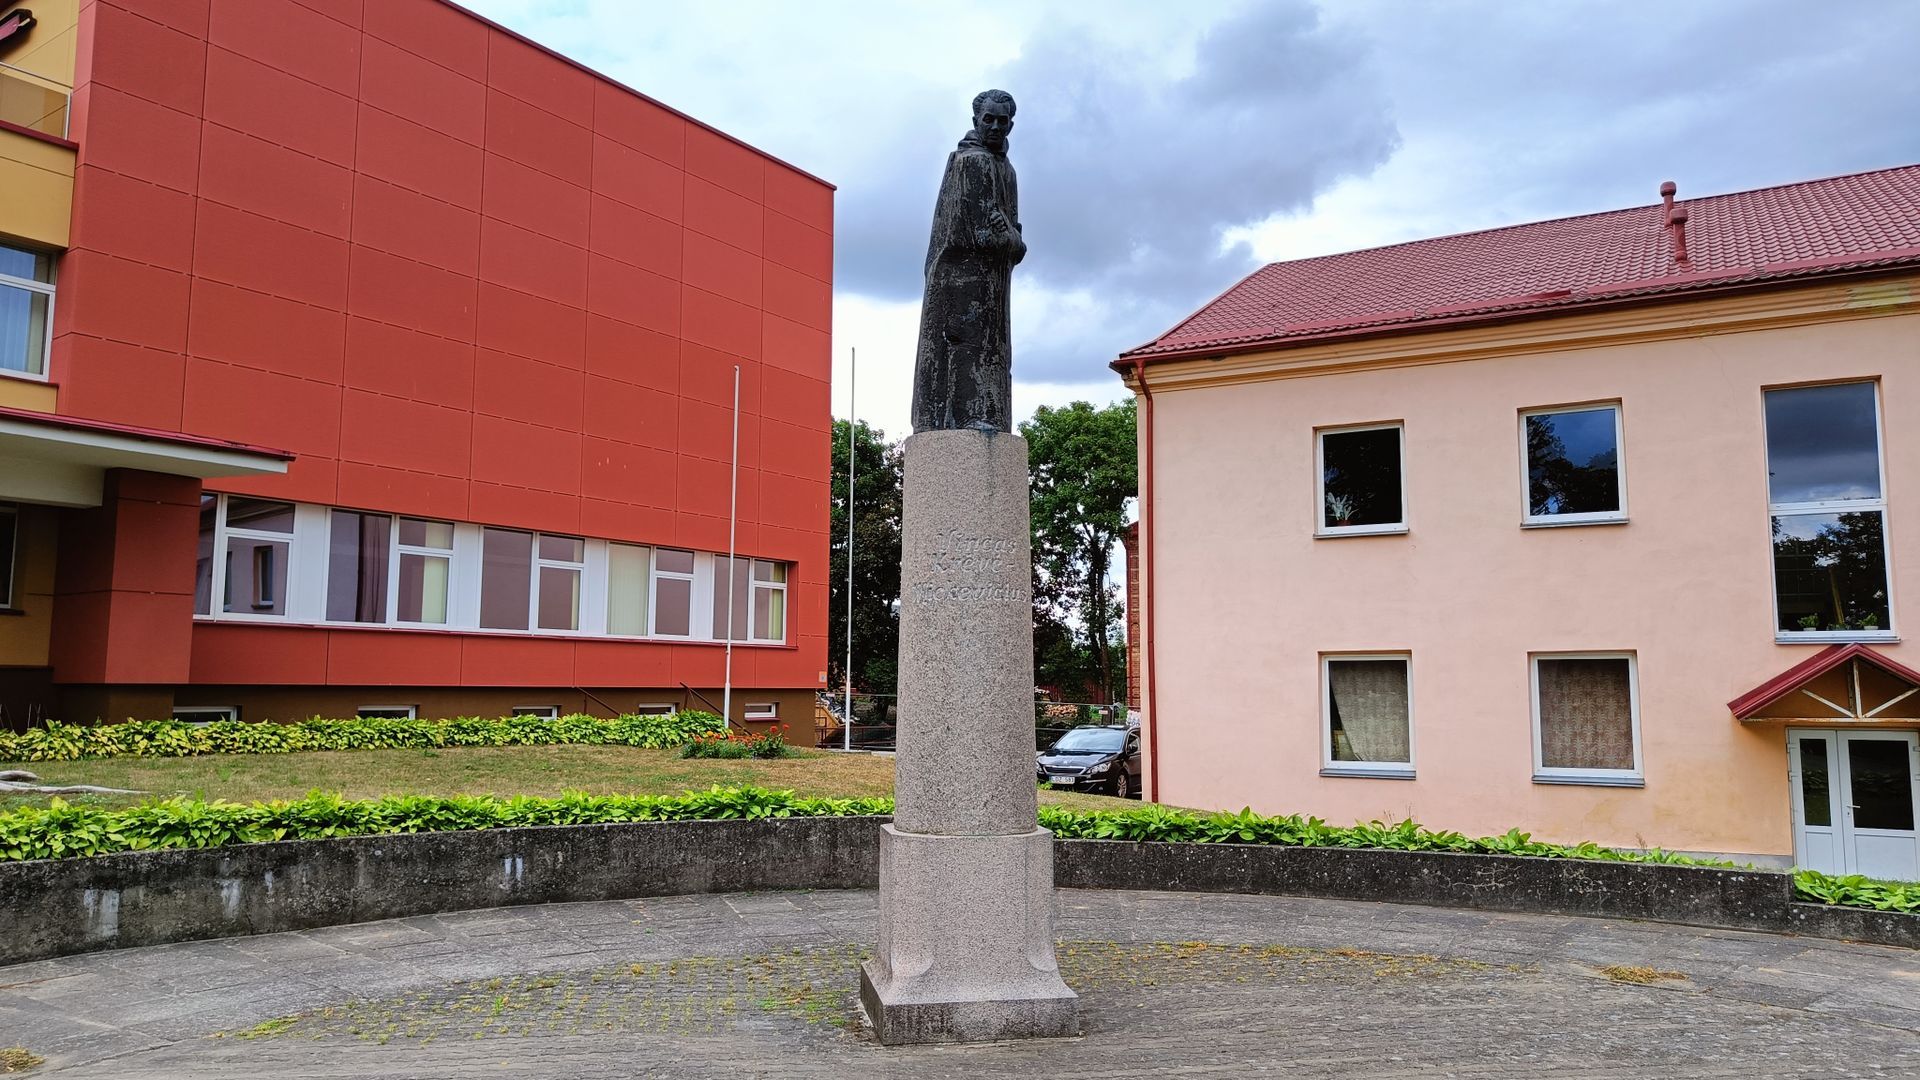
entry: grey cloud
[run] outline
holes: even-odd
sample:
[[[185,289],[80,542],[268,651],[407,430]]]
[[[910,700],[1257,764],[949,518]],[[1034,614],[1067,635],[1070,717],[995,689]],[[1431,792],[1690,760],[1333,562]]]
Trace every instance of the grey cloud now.
[[[1013,92],[1019,103],[1013,144],[1030,255],[1016,277],[1017,287],[1091,294],[1105,315],[1091,334],[1079,318],[1068,333],[1046,323],[1016,326],[1016,376],[1029,382],[1096,379],[1116,352],[1151,336],[1254,267],[1246,247],[1221,248],[1225,230],[1310,204],[1315,194],[1344,176],[1369,172],[1393,153],[1398,136],[1362,38],[1324,26],[1312,5],[1296,0],[1254,6],[1215,25],[1200,39],[1185,73],[1172,73],[1166,58],[1099,41],[1074,24],[1052,23],[1025,42],[1020,59],[984,80]],[[928,114],[952,118],[935,131],[896,132],[887,170],[848,180],[840,197],[838,283],[851,291],[893,299],[918,298],[926,232],[941,161],[968,125],[965,100]]]

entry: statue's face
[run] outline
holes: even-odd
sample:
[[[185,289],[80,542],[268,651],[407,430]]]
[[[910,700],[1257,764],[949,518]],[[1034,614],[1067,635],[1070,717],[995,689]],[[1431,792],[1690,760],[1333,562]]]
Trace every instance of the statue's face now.
[[[1005,102],[989,101],[975,118],[975,129],[984,145],[994,152],[1004,152],[1007,147],[1008,136],[1013,126],[1012,108]]]

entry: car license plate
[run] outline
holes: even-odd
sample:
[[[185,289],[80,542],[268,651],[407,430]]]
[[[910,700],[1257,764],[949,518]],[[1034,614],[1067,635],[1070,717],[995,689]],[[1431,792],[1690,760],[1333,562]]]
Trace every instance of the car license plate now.
[[[1049,774],[1049,782],[1056,784],[1072,784],[1076,782],[1076,777],[1071,775],[1055,774]]]

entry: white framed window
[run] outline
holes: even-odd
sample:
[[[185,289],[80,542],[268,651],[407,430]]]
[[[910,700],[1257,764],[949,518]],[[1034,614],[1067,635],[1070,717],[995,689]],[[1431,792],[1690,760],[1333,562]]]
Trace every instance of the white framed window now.
[[[779,715],[777,702],[749,703],[744,706],[744,717],[747,722],[760,722],[777,721]]]
[[[1534,782],[1609,786],[1643,786],[1643,775],[1636,657],[1632,652],[1543,653],[1530,655]]]
[[[555,705],[519,705],[510,707],[510,715],[514,717],[524,717],[539,718],[549,720],[557,720],[560,715],[559,707]]]
[[[329,514],[329,544],[326,589],[326,619],[331,622],[381,624],[389,622],[392,557],[392,519],[389,515],[334,509]]]
[[[576,632],[580,630],[586,559],[585,541],[580,538],[542,533],[538,535],[535,547],[535,608],[532,614],[534,627],[543,631]]]
[[[393,566],[394,623],[411,626],[443,626],[450,622],[450,597],[454,556],[455,528],[452,523],[400,516],[397,520]]]
[[[1321,655],[1323,775],[1398,778],[1415,776],[1410,653]]]
[[[46,362],[51,347],[55,290],[54,255],[0,244],[0,375],[43,380],[47,378]]]
[[[13,609],[16,599],[15,590],[17,556],[19,547],[19,512],[16,506],[9,504],[0,504],[0,609]]]
[[[1316,536],[1337,536],[1386,534],[1407,532],[1404,474],[1404,431],[1401,422],[1315,429],[1316,501]]]
[[[234,706],[177,706],[171,710],[171,719],[185,722],[195,726],[201,726],[218,721],[237,721],[239,717],[239,708]]]
[[[1894,633],[1878,384],[1870,380],[1767,389],[1764,395],[1776,638],[1794,641],[1890,640]]]
[[[654,554],[650,608],[652,619],[652,635],[663,637],[687,638],[692,635],[692,597],[694,582],[694,552],[659,547]]]
[[[487,527],[482,530],[482,559],[479,612],[479,627],[488,629],[529,630],[533,602],[532,576],[534,533],[515,530]]]
[[[631,711],[633,715],[649,715],[674,716],[679,711],[677,705],[669,703],[643,703],[635,706]]]
[[[1547,526],[1613,523],[1626,521],[1626,501],[1622,409],[1618,402],[1529,409],[1520,413],[1522,474],[1525,491],[1523,526]]]
[[[289,614],[288,591],[293,572],[295,507],[293,503],[234,495],[218,496],[219,526],[215,550],[222,553],[222,572],[213,578],[218,594],[210,600],[223,617],[284,620]]]
[[[403,719],[408,720],[417,719],[417,705],[363,705],[356,708],[355,717],[367,719]]]
[[[734,558],[729,575],[727,556],[717,554],[713,559],[713,638],[725,641],[731,625],[732,640],[765,643],[779,643],[785,640],[787,586],[787,564],[758,559]]]
[[[650,547],[610,542],[608,549],[607,572],[607,634],[619,636],[644,636],[648,631],[649,585],[652,563],[652,551]]]

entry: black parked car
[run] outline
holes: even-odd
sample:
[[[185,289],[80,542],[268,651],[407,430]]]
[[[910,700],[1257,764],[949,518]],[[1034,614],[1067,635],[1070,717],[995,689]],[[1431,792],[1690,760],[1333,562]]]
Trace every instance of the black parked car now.
[[[1137,798],[1139,793],[1140,753],[1138,732],[1123,725],[1075,727],[1066,732],[1049,748],[1037,754],[1036,769],[1037,779],[1059,789],[1111,794],[1123,798]]]

